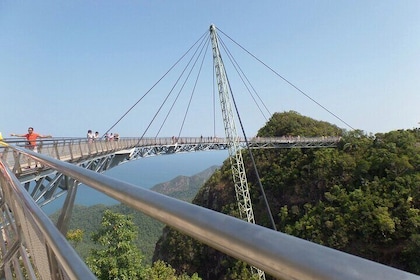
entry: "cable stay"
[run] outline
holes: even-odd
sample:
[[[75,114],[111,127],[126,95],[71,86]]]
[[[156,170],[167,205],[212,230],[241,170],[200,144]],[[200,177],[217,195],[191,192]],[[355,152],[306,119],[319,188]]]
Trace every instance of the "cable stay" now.
[[[225,134],[228,145],[228,149],[240,218],[254,224],[255,220],[242,154],[243,147],[239,144],[239,137],[237,133],[233,111],[234,110],[242,132],[257,181],[266,206],[267,212],[274,230],[277,230],[261,180],[239,111],[238,105],[235,99],[220,52],[221,46],[249,95],[266,121],[272,114],[243,70],[224,42],[217,34],[215,25],[210,25],[210,34],[204,34],[167,70],[164,75],[119,118],[106,132],[107,133],[112,129],[149,94],[183,60],[191,53],[190,57],[156,111],[142,133],[139,142],[143,139],[157,119],[160,114],[164,115],[163,119],[155,135],[157,138],[173,112],[176,104],[181,100],[187,100],[186,108],[183,113],[176,116],[183,116],[176,137],[180,138],[189,115],[206,56],[206,50],[211,42],[213,58],[213,100],[213,136],[216,137],[216,86],[218,92]],[[219,31],[248,54],[284,81],[306,97],[352,129],[350,125],[329,110],[259,59],[223,32]],[[187,83],[195,74],[194,82],[188,98],[180,99],[181,93],[185,90]],[[253,267],[252,272],[259,275],[259,279],[265,279],[265,272]],[[165,114],[163,112],[165,107],[169,107]]]
[[[123,114],[116,122],[107,129],[103,136],[109,132],[128,115],[145,97],[163,80],[191,51],[196,45],[203,41],[203,37],[204,39],[209,36],[207,32],[205,32],[177,61],[158,79],[158,81],[153,84],[151,88],[150,88],[125,112]],[[143,138],[147,130],[146,128],[146,130],[143,134],[142,138]]]
[[[231,40],[231,41],[242,49],[256,60],[259,62],[276,75],[300,93],[317,105],[334,117],[348,127],[353,130],[357,130],[354,128],[336,114],[317,101],[308,94],[306,93],[301,89],[276,71],[265,63],[250,52],[234,40],[229,36],[219,29],[218,29],[221,33]]]
[[[270,116],[272,115],[270,111],[267,107],[254,87],[242,69],[220,37],[219,38],[219,42],[220,42],[222,47],[225,51],[228,57],[235,69],[237,73],[244,85],[254,102],[262,115],[265,119],[267,121],[269,120],[268,119],[261,108],[254,96],[255,95],[257,96],[259,101],[269,115]],[[250,89],[251,87],[252,91]]]
[[[199,70],[196,77],[193,89],[192,89],[188,104],[188,105],[185,112],[181,127],[180,128],[178,135],[178,139],[181,136],[182,130],[184,126],[188,113],[195,91],[197,85],[201,72],[205,58],[205,51],[204,54],[202,58]],[[209,37],[205,45],[205,47],[204,49],[204,44],[200,52],[200,54],[201,54],[203,50],[208,47],[208,46],[210,42]],[[199,57],[198,55],[197,59],[197,61]]]
[[[171,94],[172,94],[175,88],[190,65],[197,52],[199,48],[197,48],[194,54],[190,59],[180,75],[176,81],[160,106],[150,122],[146,129],[141,137],[141,139],[142,139],[163,107]],[[188,79],[189,78],[194,67],[191,67],[191,68],[188,74],[185,79],[184,83],[182,85],[174,102],[178,99],[179,95],[184,87]],[[198,59],[198,55],[195,61],[194,60],[193,66],[196,65]],[[200,44],[200,45],[204,45],[203,40]],[[165,122],[167,118],[166,116],[165,120]],[[161,128],[164,125],[162,124]],[[170,107],[173,108],[173,106]],[[168,114],[170,113],[169,111]],[[157,134],[156,137],[158,136]]]
[[[221,38],[218,35],[219,39],[220,45],[224,50],[249,94],[256,105],[260,113],[267,122],[267,112],[270,117],[272,115],[270,111],[264,103],[262,99],[238,63]],[[246,53],[288,84],[300,93],[334,117],[351,129],[355,130],[351,125],[327,108],[297,86],[276,71],[228,35],[219,29],[217,30]],[[194,53],[196,56],[198,48],[204,47],[203,42],[208,39],[208,34],[204,33],[165,73],[146,93],[142,96],[106,131],[104,135],[109,132],[129,114],[160,82],[191,52],[191,50],[198,46]],[[179,96],[173,101],[173,104],[167,113],[156,135],[157,138],[172,111],[175,104]],[[164,105],[162,104],[157,113],[150,122],[150,124],[143,133],[143,137],[147,132]],[[181,135],[186,119],[188,111],[187,107],[180,129],[178,133],[178,138]],[[213,126],[213,136],[216,136],[216,131],[215,110],[213,110],[214,121]],[[163,102],[164,104],[167,100],[167,97]],[[203,54],[201,50],[199,55]],[[215,108],[215,104],[213,104],[213,108]],[[187,78],[184,83],[186,84]],[[192,104],[189,103],[188,107]],[[190,101],[192,101],[191,96]]]

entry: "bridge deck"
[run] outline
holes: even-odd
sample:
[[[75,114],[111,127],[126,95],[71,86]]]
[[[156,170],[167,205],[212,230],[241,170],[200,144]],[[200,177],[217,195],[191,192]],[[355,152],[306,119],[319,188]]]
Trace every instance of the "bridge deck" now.
[[[37,148],[38,152],[59,160],[79,164],[100,157],[112,155],[124,155],[124,160],[130,160],[157,155],[190,152],[214,150],[226,150],[228,143],[225,138],[201,137],[187,137],[176,139],[172,137],[165,137],[161,138],[121,138],[117,141],[96,141],[89,143],[85,138],[76,138],[41,140]],[[287,148],[307,148],[336,147],[339,137],[322,137],[316,138],[294,137],[280,137],[266,138],[256,137],[248,141],[249,148],[254,149]],[[36,170],[37,164],[24,156],[18,155],[6,146],[0,149],[1,157],[17,175],[32,173]],[[25,146],[26,141],[7,141],[10,145]],[[242,149],[246,147],[246,143],[244,139],[239,140]]]

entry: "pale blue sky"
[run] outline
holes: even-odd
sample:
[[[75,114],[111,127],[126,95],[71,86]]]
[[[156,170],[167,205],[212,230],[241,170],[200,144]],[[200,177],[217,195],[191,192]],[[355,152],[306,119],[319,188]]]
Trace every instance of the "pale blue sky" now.
[[[354,128],[374,133],[416,127],[420,121],[420,1],[266,1],[183,1],[16,1],[2,0],[0,4],[0,71],[1,117],[0,130],[4,136],[14,133],[25,133],[28,126],[33,126],[37,132],[57,136],[85,136],[87,129],[103,132],[113,125],[173,64],[213,24],[307,94]],[[253,66],[254,61],[238,51],[238,60],[271,113],[293,110],[315,119],[330,122],[347,129],[346,125],[281,80],[259,66]],[[212,77],[210,72],[201,82],[183,131],[184,136],[212,135],[213,131],[212,114]],[[139,103],[112,131],[125,136],[140,136],[151,120],[160,96],[166,96],[172,83],[168,81],[166,89],[159,89],[151,101]],[[232,86],[248,136],[253,136],[266,122],[243,90]],[[183,115],[180,111],[168,119],[158,136],[172,136],[178,133]],[[216,126],[216,134],[223,136],[223,127],[221,121]],[[211,68],[211,51],[207,49],[206,65]],[[179,99],[188,102],[188,94]],[[155,129],[145,136],[155,136]],[[229,41],[219,32],[225,43]]]

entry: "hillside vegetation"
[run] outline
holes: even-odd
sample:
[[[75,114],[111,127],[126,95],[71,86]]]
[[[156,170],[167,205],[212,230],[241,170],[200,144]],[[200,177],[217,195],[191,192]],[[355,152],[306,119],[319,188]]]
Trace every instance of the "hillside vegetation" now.
[[[345,131],[333,125],[311,119],[295,112],[275,113],[259,132],[258,136],[342,136],[338,148],[307,149],[271,149],[253,151],[261,180],[278,230],[296,236],[327,246],[417,274],[420,274],[420,176],[420,130],[400,130],[382,134],[367,135],[360,131]],[[246,279],[250,277],[244,264],[197,242],[166,226],[163,235],[157,244],[154,259],[164,260],[180,272],[197,273],[204,279]],[[216,171],[200,190],[192,203],[234,216],[238,216],[236,199],[229,162],[225,161],[221,169]],[[256,222],[267,227],[272,227],[248,154],[244,151],[244,158]]]
[[[109,210],[114,213],[119,213],[132,218],[133,223],[138,229],[138,235],[135,241],[136,246],[139,248],[144,258],[143,263],[151,264],[153,253],[155,249],[155,245],[162,232],[164,225],[158,221],[138,211],[132,209],[122,204],[110,205],[96,204],[98,205],[88,206],[75,205],[70,222],[69,227],[69,232],[79,229],[83,230],[83,238],[78,242],[73,244],[76,250],[82,258],[86,259],[92,249],[98,248],[91,239],[92,234],[100,227],[101,221],[105,211]],[[185,201],[190,203],[200,188],[204,183],[214,172],[218,166],[213,166],[193,176],[178,176],[170,181],[155,185],[151,190]],[[59,211],[50,216],[53,221],[58,221]]]

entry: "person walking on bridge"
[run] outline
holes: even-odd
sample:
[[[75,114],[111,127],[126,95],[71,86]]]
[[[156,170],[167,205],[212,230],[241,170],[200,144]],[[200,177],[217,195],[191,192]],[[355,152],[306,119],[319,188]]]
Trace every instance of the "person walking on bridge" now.
[[[9,134],[12,136],[19,137],[24,137],[27,139],[27,143],[25,146],[25,148],[29,149],[35,152],[39,152],[37,150],[37,146],[36,142],[37,138],[52,138],[52,136],[50,135],[42,135],[35,132],[34,131],[33,127],[29,127],[28,129],[28,133],[24,134],[17,134],[13,133]],[[28,158],[28,168],[30,168],[30,158]]]
[[[92,130],[88,130],[87,135],[87,139],[89,144],[93,143],[94,139],[95,139],[95,135],[93,134]]]

